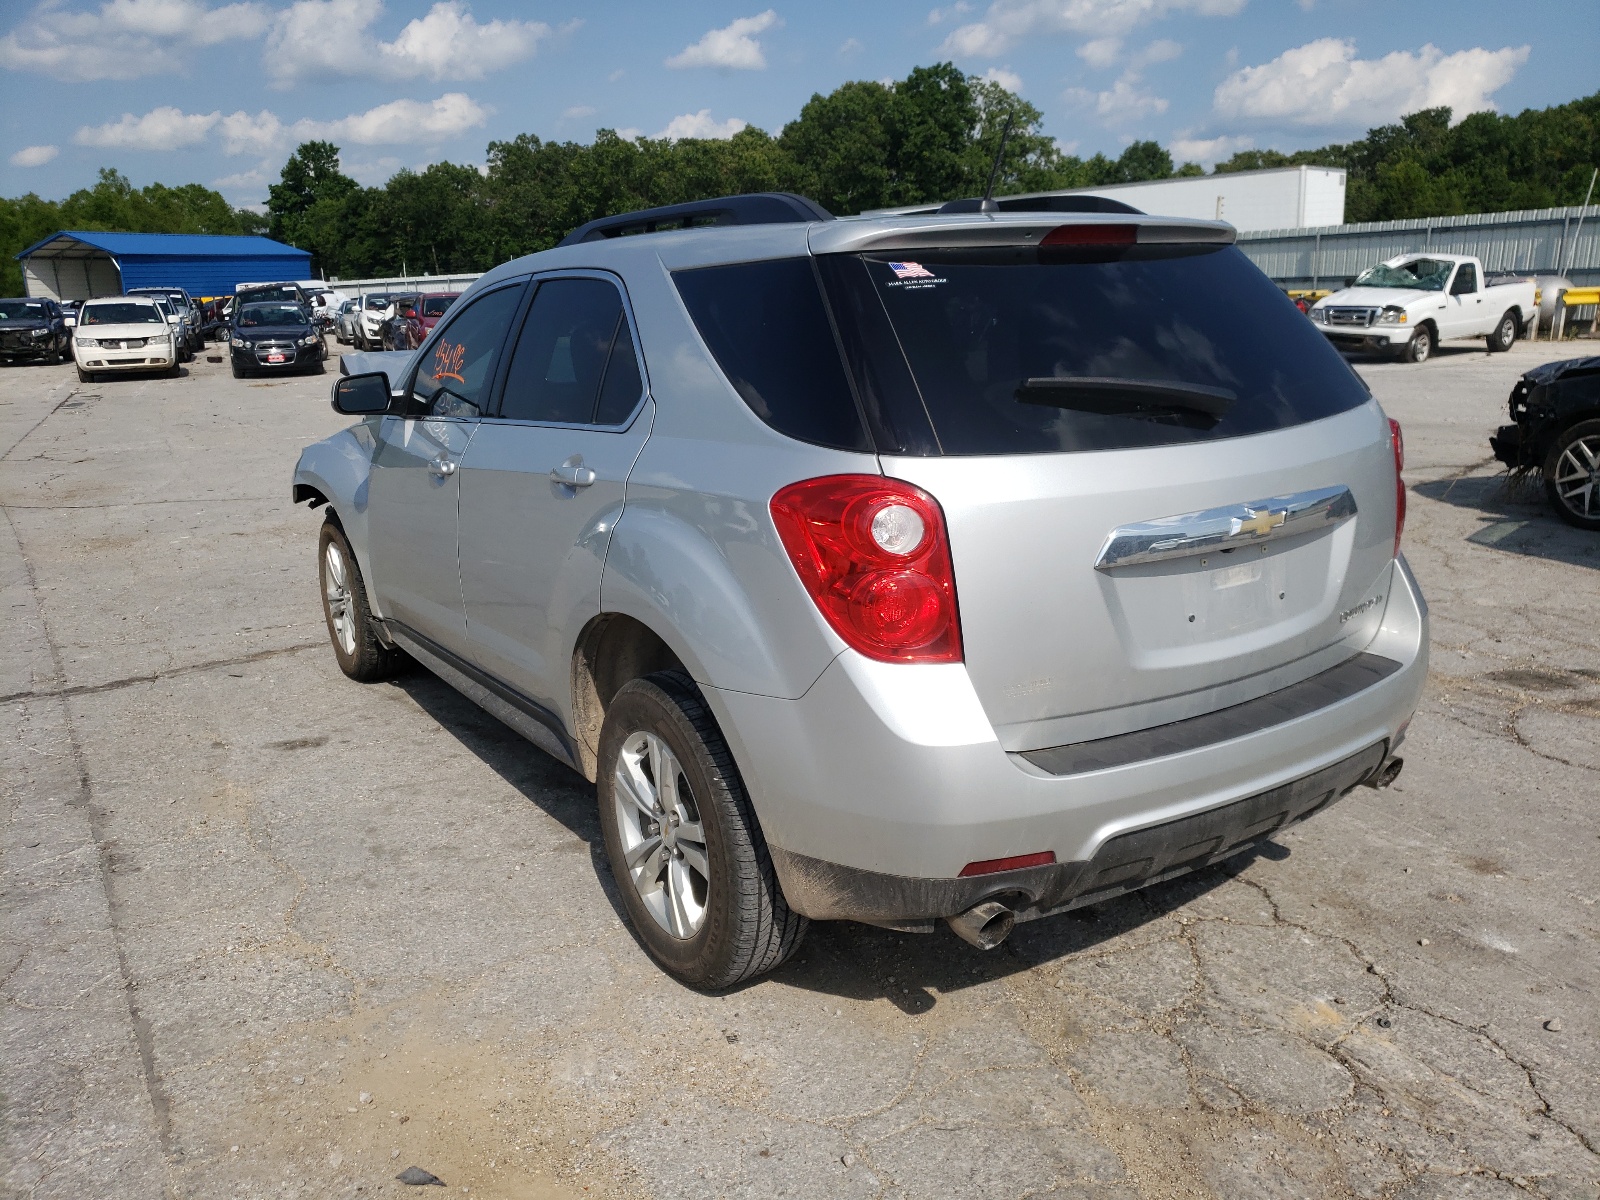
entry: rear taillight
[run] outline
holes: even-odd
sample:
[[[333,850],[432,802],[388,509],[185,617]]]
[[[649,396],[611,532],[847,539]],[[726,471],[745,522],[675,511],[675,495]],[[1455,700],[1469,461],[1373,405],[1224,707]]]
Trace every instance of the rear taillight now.
[[[906,482],[866,474],[816,478],[788,486],[774,496],[770,505],[777,531],[809,595],[835,632],[857,651],[875,660],[895,662],[959,662],[963,657],[949,544],[941,508],[928,493]]]
[[[1407,505],[1407,495],[1402,476],[1404,465],[1403,437],[1400,424],[1390,417],[1389,422],[1395,467],[1396,513],[1394,540],[1394,557],[1398,558],[1405,521]]]

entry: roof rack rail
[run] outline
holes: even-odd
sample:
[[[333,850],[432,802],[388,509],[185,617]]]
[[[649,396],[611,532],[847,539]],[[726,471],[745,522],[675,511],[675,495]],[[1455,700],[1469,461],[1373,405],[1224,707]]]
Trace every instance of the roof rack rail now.
[[[834,220],[834,216],[809,198],[791,193],[771,192],[735,195],[648,209],[597,219],[575,229],[557,244],[564,246],[634,234],[712,226],[799,223]]]
[[[1143,211],[1118,200],[1096,195],[1048,195],[1034,196],[1000,197],[991,202],[1002,212],[1042,212],[1113,213],[1145,215]],[[938,214],[975,213],[982,210],[982,200],[974,198],[949,201],[937,209]]]

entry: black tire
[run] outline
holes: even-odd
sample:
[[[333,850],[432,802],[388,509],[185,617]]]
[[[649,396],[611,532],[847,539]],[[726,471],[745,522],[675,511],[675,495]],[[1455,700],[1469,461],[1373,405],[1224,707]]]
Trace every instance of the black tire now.
[[[628,682],[612,698],[601,732],[597,788],[603,837],[612,873],[637,936],[660,967],[693,988],[719,991],[776,968],[798,948],[809,922],[787,906],[747,791],[727,746],[699,690],[685,674],[671,670]],[[692,815],[703,831],[706,872],[704,878],[703,919],[691,936],[677,937],[648,909],[627,865],[618,806],[618,772],[626,743],[639,734],[653,734],[667,745],[682,767],[677,778],[687,785]],[[671,871],[671,861],[664,858],[663,872]]]
[[[326,624],[338,665],[346,676],[361,683],[389,679],[402,669],[407,657],[399,649],[384,646],[375,632],[359,566],[341,528],[331,519],[324,522],[318,545],[318,576]],[[331,546],[344,570],[343,588],[331,586],[330,580],[334,573]],[[349,619],[348,629],[337,628],[335,622],[340,616]]]
[[[1600,532],[1600,418],[1575,423],[1556,436],[1547,454],[1543,469],[1547,498],[1559,517],[1575,527]],[[1586,488],[1584,478],[1578,471],[1589,470]]]
[[[177,361],[176,359],[171,367],[161,373],[165,378],[176,379],[182,376],[181,357]]]
[[[1509,351],[1515,343],[1518,332],[1517,313],[1513,310],[1508,310],[1503,316],[1493,332],[1486,337],[1489,352],[1494,353]]]
[[[235,379],[241,379],[246,377],[246,373],[236,360],[232,360],[230,355],[231,368],[232,374]]]
[[[96,382],[96,376],[94,372],[87,371],[80,366],[77,369],[78,378],[80,383],[91,383]]]
[[[308,373],[314,375],[323,375],[326,371],[325,360],[319,357],[309,368]]]
[[[1419,364],[1425,362],[1431,357],[1434,346],[1434,336],[1431,326],[1423,325],[1418,328],[1404,350],[1403,357],[1406,361]]]

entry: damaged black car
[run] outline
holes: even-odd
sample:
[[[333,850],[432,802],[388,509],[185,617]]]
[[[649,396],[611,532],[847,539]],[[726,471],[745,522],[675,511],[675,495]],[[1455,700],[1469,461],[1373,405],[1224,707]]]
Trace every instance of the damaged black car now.
[[[1511,392],[1509,406],[1513,424],[1503,426],[1489,439],[1496,458],[1518,474],[1542,473],[1548,499],[1561,519],[1583,529],[1600,530],[1600,355],[1544,364],[1524,374]]]
[[[70,334],[64,322],[61,309],[53,300],[37,298],[0,299],[0,360],[8,364],[19,359],[59,364],[71,349]]]

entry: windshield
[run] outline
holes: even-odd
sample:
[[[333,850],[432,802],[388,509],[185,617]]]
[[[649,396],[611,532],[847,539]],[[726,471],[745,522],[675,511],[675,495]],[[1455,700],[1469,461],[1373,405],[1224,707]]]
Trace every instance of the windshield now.
[[[157,306],[169,320],[176,319],[174,310],[170,302],[165,298],[160,298],[155,301]]]
[[[162,314],[154,303],[115,302],[94,304],[84,307],[79,322],[84,325],[165,324]]]
[[[443,314],[455,300],[455,296],[434,296],[423,299],[422,316],[427,317],[437,317]]]
[[[0,320],[47,320],[46,307],[41,302],[18,300],[0,300]]]
[[[306,325],[306,319],[302,309],[296,304],[250,304],[243,309],[237,321],[237,325],[242,328],[299,326]]]
[[[1454,266],[1453,262],[1420,258],[1393,266],[1382,264],[1369,268],[1358,276],[1354,286],[1437,291],[1442,291]]]
[[[391,301],[391,297],[387,295],[369,295],[366,299],[366,306],[368,310],[377,310],[387,307]]]
[[[238,294],[238,302],[243,303],[252,303],[270,301],[286,301],[298,303],[301,298],[299,291],[296,287],[286,285],[281,287],[253,288]]]

